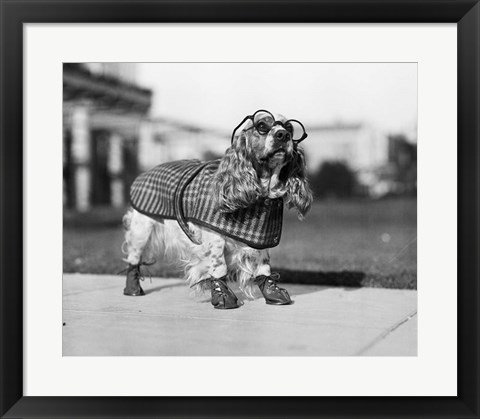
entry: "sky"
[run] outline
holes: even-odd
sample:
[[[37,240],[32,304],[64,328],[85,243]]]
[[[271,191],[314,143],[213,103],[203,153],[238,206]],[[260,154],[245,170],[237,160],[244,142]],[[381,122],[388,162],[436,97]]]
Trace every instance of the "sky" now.
[[[399,133],[415,130],[417,122],[417,65],[413,63],[146,63],[138,64],[137,75],[139,84],[154,90],[151,116],[167,117],[208,128],[213,128],[228,132],[247,115],[259,109],[266,109],[303,122],[306,126],[328,124],[339,122],[366,122],[387,133]]]

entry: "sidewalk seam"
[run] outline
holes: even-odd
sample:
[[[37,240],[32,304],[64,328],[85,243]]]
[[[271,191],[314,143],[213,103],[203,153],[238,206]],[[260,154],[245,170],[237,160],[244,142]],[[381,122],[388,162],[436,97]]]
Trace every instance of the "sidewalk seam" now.
[[[370,349],[385,338],[392,333],[401,326],[409,321],[417,315],[417,309],[393,325],[382,333],[363,348],[361,350],[354,354],[354,356],[361,356]]]

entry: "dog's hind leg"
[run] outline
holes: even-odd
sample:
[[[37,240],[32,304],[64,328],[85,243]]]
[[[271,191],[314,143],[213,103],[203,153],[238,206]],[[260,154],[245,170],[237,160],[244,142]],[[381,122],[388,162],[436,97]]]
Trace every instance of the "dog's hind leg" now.
[[[125,229],[125,240],[122,249],[126,255],[125,260],[130,264],[135,265],[141,262],[143,252],[149,242],[150,236],[154,228],[155,221],[149,217],[146,216],[133,209],[132,209],[127,212],[123,218],[123,221]]]
[[[142,277],[140,269],[143,254],[146,248],[149,243],[150,237],[154,228],[155,221],[152,219],[132,209],[127,212],[123,219],[125,230],[125,241],[121,249],[127,254],[125,259],[128,263],[126,285],[124,291],[124,295],[133,296],[140,296],[145,294],[139,282]]]

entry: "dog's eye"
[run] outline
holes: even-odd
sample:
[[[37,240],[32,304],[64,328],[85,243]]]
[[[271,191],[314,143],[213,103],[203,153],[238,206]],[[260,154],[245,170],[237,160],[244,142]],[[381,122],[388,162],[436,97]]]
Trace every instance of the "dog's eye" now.
[[[266,123],[262,122],[259,122],[256,126],[257,131],[262,134],[264,134],[268,133],[269,129],[269,127]]]
[[[293,128],[292,124],[290,123],[286,123],[285,126],[284,126],[287,131],[291,134],[293,134],[294,129]]]

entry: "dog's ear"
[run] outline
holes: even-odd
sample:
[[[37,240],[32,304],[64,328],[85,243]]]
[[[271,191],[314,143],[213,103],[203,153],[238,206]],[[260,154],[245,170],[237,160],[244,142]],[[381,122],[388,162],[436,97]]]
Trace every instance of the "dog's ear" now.
[[[294,208],[297,210],[298,218],[302,220],[311,207],[313,199],[313,195],[308,183],[306,170],[304,150],[296,146],[294,148],[292,160],[283,168],[280,174],[280,179],[285,183],[286,193],[286,198],[285,200],[289,209]]]
[[[215,207],[224,212],[232,212],[242,208],[246,208],[257,201],[261,195],[261,188],[257,172],[253,166],[245,132],[244,133],[245,126],[239,126],[234,132],[232,136],[233,140],[231,145],[226,152],[213,179],[213,184],[214,194],[213,198]]]

